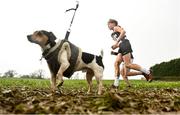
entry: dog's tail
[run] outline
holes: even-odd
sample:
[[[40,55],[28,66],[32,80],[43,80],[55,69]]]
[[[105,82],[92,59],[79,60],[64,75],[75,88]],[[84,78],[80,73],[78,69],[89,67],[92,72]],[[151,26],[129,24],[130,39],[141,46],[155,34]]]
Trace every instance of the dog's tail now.
[[[103,48],[102,50],[101,48],[100,55],[103,59],[104,53]]]
[[[103,49],[101,49],[100,54],[99,56],[96,56],[96,61],[99,66],[103,67],[104,70],[103,57],[104,53]]]

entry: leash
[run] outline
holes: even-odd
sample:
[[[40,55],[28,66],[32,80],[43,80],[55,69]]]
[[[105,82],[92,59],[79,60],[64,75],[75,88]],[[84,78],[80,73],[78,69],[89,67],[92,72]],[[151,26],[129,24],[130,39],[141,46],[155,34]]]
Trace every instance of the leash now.
[[[71,27],[74,20],[75,15],[77,10],[79,6],[79,1],[76,1],[76,8],[71,8],[65,11],[65,13],[70,11],[73,10],[74,10],[74,13],[72,19],[70,23],[70,25],[66,33],[64,40],[67,41],[68,41],[69,36],[71,31]],[[42,63],[42,59],[45,57],[41,56],[42,57],[38,60]]]
[[[77,0],[76,3],[77,1],[76,8],[71,8],[65,11],[65,13],[70,11],[73,10],[74,10],[74,12],[70,25],[68,30],[67,31],[64,39],[68,41],[68,40],[71,30],[72,23],[73,23],[76,12],[79,6],[79,2]]]

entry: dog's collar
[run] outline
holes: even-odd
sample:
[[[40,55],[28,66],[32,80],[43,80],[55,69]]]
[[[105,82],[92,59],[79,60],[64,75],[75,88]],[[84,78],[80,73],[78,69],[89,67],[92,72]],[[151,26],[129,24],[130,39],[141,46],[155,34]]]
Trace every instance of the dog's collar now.
[[[61,40],[57,42],[53,47],[49,44],[47,44],[42,54],[42,58],[40,59],[45,58],[47,60],[49,55],[57,49],[60,45],[60,43],[61,45],[63,41]]]
[[[48,50],[52,48],[50,44],[50,43],[46,45],[44,49],[43,47],[43,51]]]

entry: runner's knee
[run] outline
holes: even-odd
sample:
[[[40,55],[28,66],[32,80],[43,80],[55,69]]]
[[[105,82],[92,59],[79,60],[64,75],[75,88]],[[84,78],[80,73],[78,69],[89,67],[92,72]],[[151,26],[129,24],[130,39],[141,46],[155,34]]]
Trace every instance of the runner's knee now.
[[[129,63],[125,63],[126,68],[131,68],[131,64]]]
[[[120,72],[121,75],[124,76],[124,71],[123,68]]]
[[[120,64],[120,62],[119,61],[115,61],[114,66],[119,66]]]

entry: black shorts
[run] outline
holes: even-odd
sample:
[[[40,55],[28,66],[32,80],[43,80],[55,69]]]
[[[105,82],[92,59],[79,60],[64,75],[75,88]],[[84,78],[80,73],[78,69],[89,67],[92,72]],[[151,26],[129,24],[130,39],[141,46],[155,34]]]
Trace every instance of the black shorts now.
[[[128,53],[132,53],[133,51],[131,47],[131,45],[128,39],[123,39],[121,43],[120,44],[118,52],[119,53],[123,54],[122,55],[122,56],[128,54]]]

